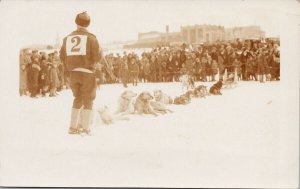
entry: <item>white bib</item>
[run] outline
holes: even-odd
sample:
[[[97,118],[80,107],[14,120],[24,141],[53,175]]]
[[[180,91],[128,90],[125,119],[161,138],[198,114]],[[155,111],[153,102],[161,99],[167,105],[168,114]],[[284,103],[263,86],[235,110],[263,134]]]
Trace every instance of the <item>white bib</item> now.
[[[73,36],[68,36],[66,40],[66,52],[67,56],[71,56],[86,55],[87,37],[86,35],[71,35]]]

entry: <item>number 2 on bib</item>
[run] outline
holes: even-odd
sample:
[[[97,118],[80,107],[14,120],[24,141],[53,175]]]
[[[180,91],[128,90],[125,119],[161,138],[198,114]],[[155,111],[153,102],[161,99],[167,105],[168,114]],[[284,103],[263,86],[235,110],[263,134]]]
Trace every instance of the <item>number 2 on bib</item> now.
[[[67,56],[71,56],[86,55],[86,51],[87,37],[86,35],[71,35],[73,36],[68,36],[66,40],[66,52]]]

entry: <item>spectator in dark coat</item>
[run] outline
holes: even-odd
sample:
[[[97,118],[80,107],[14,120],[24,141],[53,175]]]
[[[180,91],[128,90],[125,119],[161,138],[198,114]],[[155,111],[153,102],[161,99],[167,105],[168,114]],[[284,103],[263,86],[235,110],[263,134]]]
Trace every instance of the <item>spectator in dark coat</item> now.
[[[200,68],[201,66],[201,80],[202,82],[206,82],[207,80],[207,69],[208,65],[207,62],[207,58],[204,56],[202,56],[200,66],[201,64]]]
[[[218,64],[219,70],[220,78],[222,78],[225,71],[224,59],[225,61],[224,54],[223,56],[220,52],[218,55]]]
[[[124,87],[127,88],[129,69],[128,71],[128,65],[127,60],[128,62],[127,56],[124,56],[120,66],[120,74],[121,80],[123,84]]]
[[[139,65],[137,63],[135,58],[131,58],[130,63],[131,67],[130,65],[130,71],[131,79],[133,86],[137,86],[138,79],[139,73]]]
[[[39,74],[39,81],[38,79],[39,87],[39,91],[41,92],[42,96],[46,96],[45,95],[48,91],[49,87],[49,83],[48,68],[47,56],[44,54],[43,56],[42,54],[41,63],[41,70]]]
[[[212,81],[215,81],[215,77],[218,73],[218,64],[216,60],[214,59],[213,58],[211,65],[211,75]]]
[[[274,76],[273,76],[275,80],[279,80],[280,76],[280,53],[276,44],[274,46],[273,58],[273,62]]]
[[[144,64],[143,67],[144,75],[145,79],[145,82],[147,82],[151,81],[151,66],[148,58],[146,57],[145,56],[145,60],[143,64]]]
[[[232,65],[234,69],[232,70],[235,71],[236,69],[237,72],[238,78],[240,81],[242,74],[241,75],[242,71],[241,65],[242,65],[240,61],[239,61],[237,57],[234,59],[234,61]]]
[[[258,65],[257,69],[258,68],[257,72],[259,76],[259,81],[262,82],[263,82],[264,74],[265,76],[266,72],[265,65],[267,64],[266,62],[266,58],[264,53],[265,53],[263,49],[260,49],[257,61],[257,67]]]
[[[243,79],[247,80],[256,80],[254,65],[254,61],[255,61],[253,56],[249,56],[249,57],[246,63],[245,68],[245,74],[246,78]]]
[[[199,81],[201,77],[201,65],[200,60],[201,59],[197,58],[195,60],[194,72],[194,76],[196,81]]]
[[[148,61],[148,58],[144,55],[142,55],[142,58],[139,62],[139,79],[142,83],[142,81],[145,82],[146,82],[146,79],[144,69],[145,66],[147,61]]]
[[[28,90],[28,84],[29,76],[28,71],[29,73],[29,67],[31,67],[31,55],[29,51],[29,49],[26,49],[22,51],[20,55],[20,91],[19,91],[21,96],[24,95],[26,95]]]
[[[56,96],[56,92],[57,88],[59,85],[59,79],[58,74],[57,63],[53,62],[50,66],[49,74],[50,88],[50,95],[48,96],[52,97]]]
[[[157,76],[158,74],[158,68],[157,59],[155,55],[153,54],[152,53],[150,60],[150,67],[151,81],[153,82],[157,82],[158,80]]]
[[[171,82],[174,80],[175,76],[175,69],[176,71],[175,66],[176,66],[175,63],[175,57],[172,55],[174,54],[170,54],[167,60],[166,66],[168,75],[168,81],[172,81]]]
[[[26,95],[27,93],[27,73],[26,66],[24,63],[20,65],[20,89],[19,87],[20,96]]]
[[[41,69],[39,63],[39,56],[37,55],[37,51],[35,51],[35,52],[32,56],[32,62],[30,66],[30,75],[29,73],[30,89],[31,97],[34,98],[38,96],[36,96],[38,93],[38,80],[40,69]]]

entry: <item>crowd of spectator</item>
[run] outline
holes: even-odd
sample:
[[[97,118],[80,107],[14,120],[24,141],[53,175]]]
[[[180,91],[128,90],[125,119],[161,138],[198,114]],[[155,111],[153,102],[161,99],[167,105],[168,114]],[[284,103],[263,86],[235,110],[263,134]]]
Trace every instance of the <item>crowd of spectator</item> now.
[[[174,82],[179,81],[179,77],[184,74],[188,75],[195,81],[209,82],[215,81],[218,73],[221,79],[226,69],[228,73],[237,71],[238,79],[246,81],[251,80],[262,82],[267,78],[270,80],[280,80],[280,44],[278,40],[269,40],[265,41],[259,40],[243,40],[245,41],[225,42],[203,45],[190,45],[184,44],[177,46],[156,47],[147,52],[143,52],[140,56],[134,52],[127,53],[125,50],[122,55],[118,54],[109,54],[100,62],[95,65],[95,71],[98,84],[117,83],[122,83],[125,88],[130,82],[135,86],[142,82]],[[64,65],[60,61],[58,52],[56,51],[49,53],[35,50],[23,49],[20,55],[20,95],[30,95],[31,97],[44,96],[48,93],[50,97],[58,96],[58,92],[65,88],[69,88],[69,73],[64,69]]]
[[[59,58],[59,55],[57,51],[50,53],[43,52],[39,52],[36,50],[24,49],[20,55],[20,86],[19,91],[21,96],[25,95],[29,95],[34,98],[41,96],[46,96],[47,93],[49,93],[49,97],[53,97],[57,95],[59,91],[60,91],[64,88],[69,88],[67,72],[64,71],[64,67]]]
[[[151,52],[146,52],[142,53],[140,58],[135,52],[128,53],[124,52],[122,56],[119,54],[110,54],[106,56],[108,64],[116,77],[116,79],[111,79],[105,68],[97,65],[97,76],[101,83],[107,83],[122,82],[125,88],[129,82],[137,85],[138,82],[168,82],[179,81],[179,75],[187,74],[197,81],[207,82],[214,81],[219,73],[221,79],[226,69],[228,73],[237,70],[238,78],[245,81],[254,80],[264,82],[267,75],[270,80],[280,80],[280,56],[279,41],[271,40],[266,41],[256,40],[247,40],[245,41],[238,41],[230,43],[218,43],[207,45],[189,45],[183,44],[180,46],[173,46],[153,48]]]

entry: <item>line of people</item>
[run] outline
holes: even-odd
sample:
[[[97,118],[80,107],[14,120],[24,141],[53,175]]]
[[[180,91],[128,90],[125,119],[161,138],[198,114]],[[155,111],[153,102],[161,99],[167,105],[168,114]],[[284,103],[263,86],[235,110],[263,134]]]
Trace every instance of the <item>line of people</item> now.
[[[180,76],[186,74],[193,78],[193,81],[213,82],[218,72],[221,78],[226,70],[229,73],[237,69],[238,78],[245,81],[252,80],[263,82],[265,77],[269,80],[280,80],[280,53],[278,41],[269,41],[265,42],[248,40],[237,43],[219,43],[207,45],[200,45],[192,47],[185,44],[178,46],[173,46],[153,48],[150,52],[143,52],[140,57],[134,52],[128,53],[124,51],[122,56],[119,54],[110,54],[105,56],[108,63],[107,65],[99,61],[95,66],[95,70],[98,84],[117,83],[123,83],[124,88],[131,82],[135,87],[140,82],[168,82],[179,81]],[[65,71],[64,66],[60,61],[58,52],[54,51],[50,53],[35,50],[25,49],[20,52],[20,95],[29,95],[34,98],[38,96],[45,96],[48,92],[50,97],[56,96],[58,92],[65,88],[69,88],[69,74]],[[115,78],[111,79],[110,74],[108,74],[108,69],[114,74]]]
[[[30,49],[24,49],[20,55],[20,86],[19,90],[20,96],[26,95],[30,95],[30,97],[35,98],[39,96],[46,96],[46,93],[49,93],[49,97],[53,97],[57,95],[59,91],[61,91],[64,87],[69,88],[67,73],[68,72],[64,72],[64,67],[61,62],[57,51],[50,53],[43,52],[39,52],[35,50],[30,51]]]
[[[136,86],[138,82],[167,82],[178,81],[180,75],[187,74],[193,77],[195,81],[215,81],[215,77],[219,70],[221,76],[223,75],[226,68],[229,73],[237,69],[239,79],[245,81],[254,80],[263,82],[263,78],[268,76],[269,80],[280,80],[280,59],[279,42],[273,41],[264,42],[258,41],[249,41],[251,40],[240,43],[226,43],[206,45],[200,45],[193,49],[184,44],[180,48],[172,47],[155,48],[150,52],[143,52],[140,58],[135,52],[127,54],[125,51],[122,56],[119,54],[108,54],[106,58],[116,78],[115,81],[111,79],[104,68],[99,65],[97,68],[97,76],[101,83],[109,83],[122,82],[125,88],[129,82]]]

